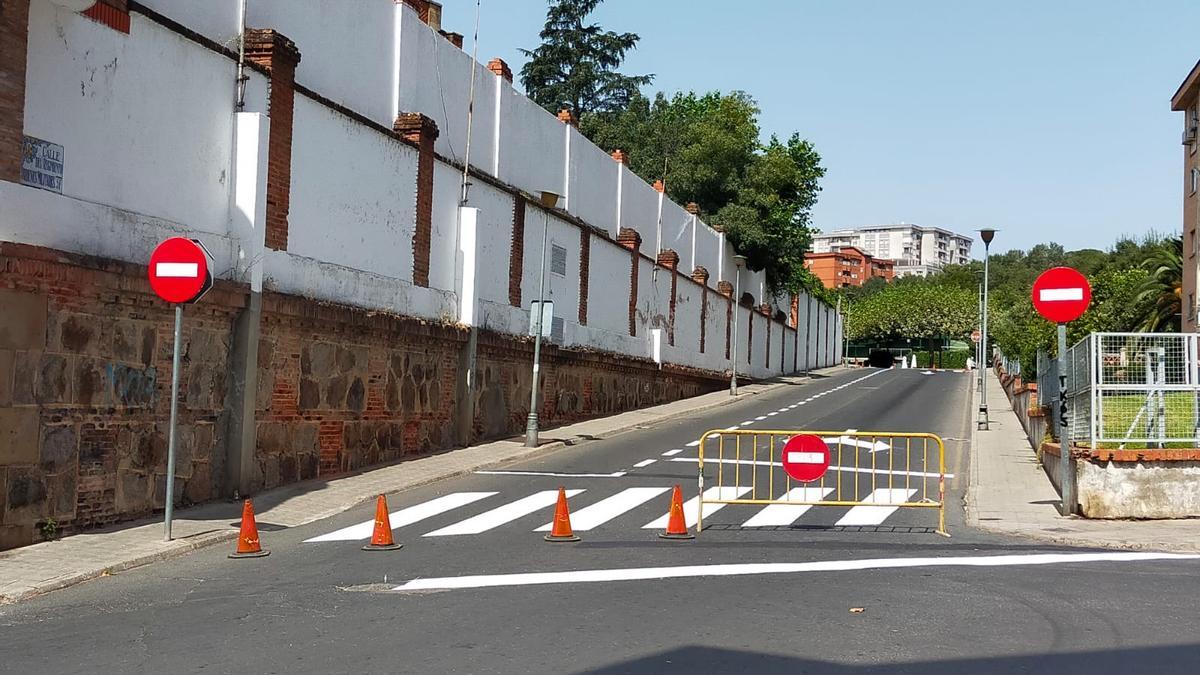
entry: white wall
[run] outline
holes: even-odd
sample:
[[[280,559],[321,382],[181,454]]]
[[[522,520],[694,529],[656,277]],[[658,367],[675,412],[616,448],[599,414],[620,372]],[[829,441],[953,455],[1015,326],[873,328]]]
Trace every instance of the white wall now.
[[[232,50],[237,51],[237,40],[240,30],[239,0],[141,0],[142,5]],[[34,5],[45,0],[34,0]]]
[[[630,251],[593,235],[591,242],[589,272],[588,326],[628,336],[628,314],[630,271]]]
[[[704,292],[702,287],[689,279],[686,275],[679,274],[676,283],[676,318],[674,328],[675,346],[695,353],[699,352],[700,336],[700,323],[702,296]]]
[[[590,142],[574,128],[570,128],[570,153],[568,199],[568,211],[583,220],[616,236],[617,216],[617,178],[616,163],[611,156]]]
[[[415,228],[417,151],[303,96],[295,97],[288,249],[294,254],[412,282],[412,239]],[[454,288],[450,285],[434,285],[443,289]]]
[[[480,298],[502,304],[508,304],[509,277],[512,237],[512,223],[514,203],[513,195],[477,181],[470,189],[469,204],[480,209],[480,224],[477,232],[478,250],[477,254],[478,266],[477,272],[478,292]]]
[[[623,173],[620,210],[620,227],[636,230],[642,237],[641,251],[652,258],[656,257],[655,243],[659,193],[625,167],[619,169]]]
[[[563,165],[566,137],[562,123],[544,109],[509,87],[503,87],[501,91],[500,113],[499,166],[497,178],[535,196],[545,189],[561,194],[565,192]]]
[[[225,57],[203,48],[134,12],[130,37],[43,0],[31,3],[24,133],[65,147],[63,195],[180,223],[188,229],[223,235],[228,228],[235,64]],[[265,80],[254,73],[249,84],[247,111],[264,111]]]

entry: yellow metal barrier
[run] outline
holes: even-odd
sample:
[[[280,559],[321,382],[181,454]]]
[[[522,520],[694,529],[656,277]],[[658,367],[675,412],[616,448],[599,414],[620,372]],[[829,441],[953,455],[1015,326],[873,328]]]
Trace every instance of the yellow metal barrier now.
[[[699,495],[697,531],[703,530],[704,504],[727,504],[829,506],[851,507],[863,505],[910,508],[936,508],[938,512],[937,534],[949,536],[945,524],[945,448],[941,437],[927,433],[892,433],[888,432],[720,429],[707,431],[701,438],[698,449]],[[829,468],[818,480],[806,483],[794,480],[782,469],[783,447],[790,438],[807,434],[821,438],[829,449]],[[715,475],[716,483],[706,488],[706,462]]]

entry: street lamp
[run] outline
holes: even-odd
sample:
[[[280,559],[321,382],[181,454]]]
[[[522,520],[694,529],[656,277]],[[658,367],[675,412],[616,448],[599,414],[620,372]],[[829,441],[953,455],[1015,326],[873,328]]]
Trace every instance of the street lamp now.
[[[740,301],[740,274],[747,261],[747,257],[735,253],[733,260],[736,269],[735,274],[735,285],[733,303],[733,324],[730,392],[730,396],[737,396],[737,369],[738,349],[737,345],[738,325],[738,308]]]
[[[540,362],[540,350],[542,335],[542,320],[544,316],[546,251],[549,217],[549,211],[555,207],[559,198],[559,194],[549,191],[541,191],[540,200],[545,219],[542,239],[537,310],[535,317],[531,317],[535,336],[534,353],[533,358],[530,409],[528,414],[525,447],[536,447],[538,443],[539,424],[538,413]]]
[[[982,296],[982,320],[980,350],[983,360],[980,364],[981,370],[981,381],[979,414],[976,429],[985,431],[989,430],[989,422],[986,383],[986,370],[991,367],[988,352],[988,298],[990,246],[995,234],[996,230],[990,228],[980,229],[980,236],[985,246],[985,260]]]

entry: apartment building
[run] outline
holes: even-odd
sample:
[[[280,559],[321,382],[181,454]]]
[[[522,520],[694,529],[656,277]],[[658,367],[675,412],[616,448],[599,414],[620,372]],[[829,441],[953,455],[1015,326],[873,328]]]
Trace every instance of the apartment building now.
[[[838,230],[816,236],[813,245],[813,253],[828,253],[849,245],[875,258],[895,260],[895,276],[924,275],[938,272],[947,265],[969,263],[972,237],[939,228],[902,223],[890,225],[878,225]]]
[[[1197,152],[1200,123],[1200,63],[1196,63],[1171,100],[1171,110],[1185,113],[1182,143],[1184,147],[1183,234],[1183,280],[1181,296],[1182,329],[1187,332],[1197,332],[1197,279],[1200,262],[1198,255],[1200,244],[1197,239],[1198,204],[1200,185],[1200,156]]]
[[[856,247],[845,246],[833,251],[818,253],[809,253],[805,255],[805,265],[808,270],[818,277],[827,288],[837,288],[863,285],[872,278],[880,277],[889,282],[895,275],[894,261],[875,257]]]

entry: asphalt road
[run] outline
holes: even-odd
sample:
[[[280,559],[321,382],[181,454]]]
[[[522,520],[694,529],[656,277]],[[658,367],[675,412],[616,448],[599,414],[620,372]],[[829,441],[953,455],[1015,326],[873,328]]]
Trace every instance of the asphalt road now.
[[[102,579],[14,606],[0,607],[0,673],[646,673],[701,672],[876,673],[1044,672],[1063,673],[1196,672],[1200,667],[1200,561],[1083,558],[1096,553],[982,534],[962,525],[971,378],[962,374],[856,370],[790,387],[692,417],[576,446],[494,473],[470,475],[388,496],[401,551],[361,552],[369,505],[299,528],[283,529],[259,523],[270,558],[231,561],[214,549]],[[705,529],[692,541],[664,541],[657,537],[673,484],[680,484],[689,500],[697,495],[696,441],[704,431],[737,426],[741,430],[843,430],[934,433],[945,439],[947,538],[937,534],[936,508],[728,505],[704,514]],[[810,487],[821,498],[917,502],[937,498],[937,458],[895,439],[859,437],[829,446],[837,469]],[[760,499],[792,489],[766,455],[784,440],[727,434],[706,444],[705,486]],[[546,543],[537,529],[551,521],[555,489],[571,489],[572,518],[582,542]]]

